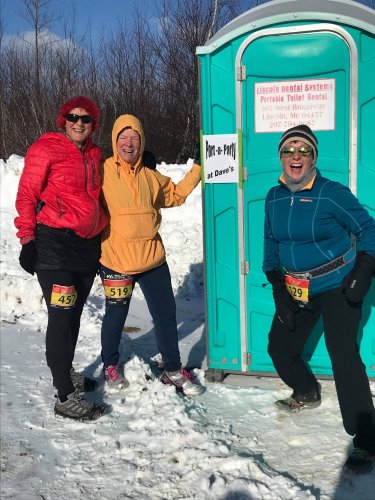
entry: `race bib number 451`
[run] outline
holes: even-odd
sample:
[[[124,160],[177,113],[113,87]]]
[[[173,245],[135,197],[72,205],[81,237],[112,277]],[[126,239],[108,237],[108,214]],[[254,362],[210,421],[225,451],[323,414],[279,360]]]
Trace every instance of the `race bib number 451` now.
[[[73,308],[75,304],[77,299],[77,292],[74,286],[66,286],[54,284],[52,288],[51,303],[51,307]]]

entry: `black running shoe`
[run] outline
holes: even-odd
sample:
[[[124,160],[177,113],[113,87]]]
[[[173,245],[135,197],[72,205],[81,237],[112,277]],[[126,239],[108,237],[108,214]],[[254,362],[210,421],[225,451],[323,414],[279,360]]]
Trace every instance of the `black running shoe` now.
[[[54,408],[55,414],[63,417],[81,421],[96,420],[106,412],[106,405],[99,405],[89,401],[84,398],[77,388],[75,391],[67,396],[67,401],[61,402],[58,397]]]
[[[364,449],[355,447],[349,455],[343,467],[347,470],[358,474],[371,472],[374,468],[375,464],[375,455]]]
[[[285,410],[289,412],[295,413],[305,409],[312,409],[317,407],[321,404],[320,387],[319,383],[318,389],[313,389],[305,394],[296,394],[295,392],[288,398],[276,401],[275,404],[277,406],[281,409]]]

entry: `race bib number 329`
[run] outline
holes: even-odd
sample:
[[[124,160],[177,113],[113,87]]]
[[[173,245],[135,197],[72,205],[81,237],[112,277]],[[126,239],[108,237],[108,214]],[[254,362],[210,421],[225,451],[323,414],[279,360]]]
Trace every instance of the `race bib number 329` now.
[[[310,283],[308,279],[298,279],[293,277],[289,275],[285,275],[285,281],[286,287],[288,291],[293,298],[298,301],[305,302],[309,302],[309,287]]]
[[[54,284],[52,288],[51,302],[51,306],[56,307],[69,308],[74,307],[77,299],[77,292],[74,286],[68,286],[58,285]]]

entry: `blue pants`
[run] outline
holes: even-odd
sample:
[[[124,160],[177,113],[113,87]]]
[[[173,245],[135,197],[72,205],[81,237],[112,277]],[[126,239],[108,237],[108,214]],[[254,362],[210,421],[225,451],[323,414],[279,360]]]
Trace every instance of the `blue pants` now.
[[[168,266],[166,262],[160,266],[142,273],[132,275],[134,283],[139,283],[153,320],[157,347],[162,356],[164,368],[169,371],[178,371],[181,367],[180,353],[178,346],[178,337],[176,317],[176,306],[171,283],[171,278]],[[105,367],[118,364],[119,359],[119,346],[124,325],[128,314],[131,297],[116,302],[107,297],[105,314],[103,318],[101,333],[102,351],[102,360]],[[101,266],[101,278],[119,279],[129,277],[129,275],[125,275]]]

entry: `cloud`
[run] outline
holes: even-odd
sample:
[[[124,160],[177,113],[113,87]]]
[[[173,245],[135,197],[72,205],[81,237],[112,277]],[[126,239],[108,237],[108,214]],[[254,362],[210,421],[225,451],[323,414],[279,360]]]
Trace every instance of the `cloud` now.
[[[2,42],[3,47],[7,47],[18,50],[33,50],[35,47],[35,31],[26,31],[15,35],[4,35]],[[73,48],[77,48],[75,43],[71,40],[66,38],[62,38],[48,30],[42,30],[39,34],[39,45],[43,47],[47,45],[58,50],[65,50]]]

